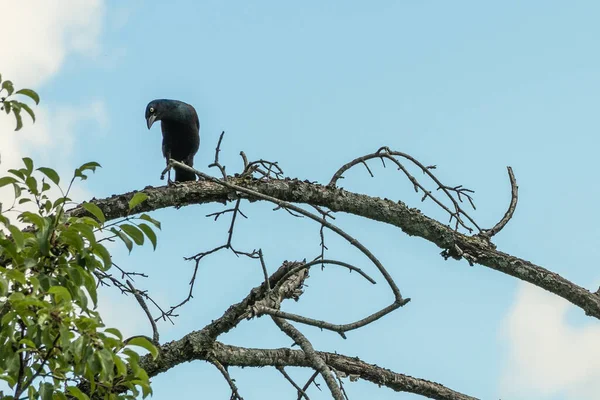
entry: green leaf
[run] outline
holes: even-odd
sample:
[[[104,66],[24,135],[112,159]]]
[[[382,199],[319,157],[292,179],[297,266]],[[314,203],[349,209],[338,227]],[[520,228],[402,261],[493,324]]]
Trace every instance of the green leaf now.
[[[15,183],[18,181],[14,178],[9,176],[5,176],[5,177],[0,178],[0,187],[6,186],[6,185]]]
[[[35,121],[35,115],[33,111],[27,104],[23,103],[19,103],[21,109],[25,110],[30,116],[32,119],[34,123]]]
[[[7,91],[8,95],[9,96],[13,94],[14,90],[13,83],[9,80],[7,80],[2,83],[2,89]]]
[[[157,220],[154,219],[147,214],[143,213],[139,218],[147,221],[151,223],[157,227],[159,229],[161,229],[161,223]]]
[[[20,170],[13,169],[9,169],[8,172],[16,176],[22,180],[26,179],[22,171]]]
[[[106,219],[102,211],[96,204],[92,203],[87,203],[87,202],[82,204],[82,207],[96,218],[99,222],[104,223]]]
[[[93,247],[93,254],[97,255],[103,262],[104,266],[104,271],[109,270],[112,265],[112,259],[110,254],[108,251],[102,244],[96,243]]]
[[[95,245],[96,243],[96,238],[94,234],[91,226],[83,223],[74,223],[70,225],[70,229],[74,229],[78,231],[81,235],[83,238],[87,239],[91,246]]]
[[[127,374],[127,368],[125,364],[121,358],[117,355],[113,353],[113,361],[117,369],[117,372],[119,376],[126,376]]]
[[[54,294],[55,296],[55,300],[58,304],[61,300],[65,300],[67,302],[71,302],[72,298],[69,292],[65,287],[61,286],[53,286],[49,288],[48,293],[50,294]]]
[[[13,186],[15,198],[19,198],[21,195],[22,191],[21,187],[19,183],[14,183]]]
[[[35,105],[39,104],[40,99],[38,94],[34,91],[30,89],[20,89],[14,94],[21,94],[29,97],[37,104]]]
[[[40,216],[31,212],[25,212],[21,213],[21,220],[25,222],[29,222],[34,224],[38,228],[42,228],[45,224],[45,223],[44,219]]]
[[[60,181],[60,177],[56,171],[50,168],[45,167],[41,167],[36,169],[41,172],[47,176],[54,184],[58,185]]]
[[[51,383],[45,382],[44,382],[40,384],[39,394],[40,393],[41,400],[52,400],[52,395],[54,387]]]
[[[23,339],[19,340],[19,344],[24,344],[28,347],[33,349],[37,349],[37,347],[35,343],[29,339],[27,338],[21,338]]]
[[[138,205],[144,201],[148,198],[148,194],[141,192],[136,192],[129,202],[129,210],[131,211],[134,207]]]
[[[83,174],[83,171],[87,170],[91,170],[93,173],[97,167],[102,167],[96,162],[88,162],[79,167],[79,168],[75,169],[74,176],[78,177],[82,180],[86,180],[87,179],[87,175]]]
[[[104,331],[104,332],[109,333],[117,337],[122,341],[123,339],[123,337],[121,333],[118,329],[114,328],[106,328]]]
[[[7,269],[5,273],[8,278],[21,284],[21,285],[25,285],[26,283],[26,278],[24,273],[23,272],[16,269]],[[15,301],[19,301],[23,299],[19,296],[24,294],[20,293],[22,292],[13,292],[10,297]]]
[[[99,163],[95,162],[89,162],[80,166],[79,169],[82,171],[87,170],[91,170],[94,172],[97,167],[100,167],[101,169],[101,165]]]
[[[26,167],[28,174],[31,174],[33,170],[33,163],[32,159],[28,157],[25,157],[22,159]]]
[[[67,197],[60,197],[59,199],[55,200],[55,202],[53,204],[53,208],[57,208],[60,205],[66,202],[71,201],[71,199]]]
[[[9,287],[8,281],[2,276],[0,274],[0,297],[3,297],[7,295]]]
[[[73,247],[79,251],[83,251],[85,244],[81,236],[73,229],[69,229],[61,233],[60,237],[61,241],[62,241]]]
[[[23,126],[22,118],[20,114],[20,109],[18,108],[13,107],[13,114],[15,117],[17,125],[15,129],[15,131],[19,131]]]
[[[0,246],[0,250],[4,253],[9,255],[10,259],[14,261],[18,259],[19,257],[15,244],[9,241],[7,241],[2,245],[4,246]]]
[[[153,393],[151,388],[149,384],[148,386],[147,379],[146,382],[143,381],[138,384],[142,387],[142,396],[144,399]]]
[[[130,253],[133,247],[133,243],[130,238],[121,231],[114,228],[111,228],[111,232],[112,232],[120,238],[125,244],[129,251]]]
[[[138,245],[143,245],[144,241],[144,236],[141,230],[134,226],[129,224],[121,224],[119,227],[129,236],[133,239],[137,246]]]
[[[96,352],[95,354],[98,358],[102,367],[102,373],[110,379],[114,374],[114,364],[112,356],[110,351],[105,348]]]
[[[83,278],[80,269],[82,268],[78,266],[74,266],[76,267],[68,267],[66,270],[69,277],[72,282],[77,286],[81,286],[83,283]]]
[[[75,386],[68,386],[67,389],[69,393],[70,394],[79,400],[89,400],[89,397],[78,388]]]
[[[50,236],[54,229],[54,223],[52,217],[46,217],[43,219],[44,223],[39,231],[36,236],[38,245],[42,254],[46,256],[50,254]]]
[[[39,194],[37,186],[37,180],[32,176],[28,176],[25,181],[25,183],[27,186],[30,192],[35,195]]]
[[[147,350],[153,357],[155,360],[158,356],[158,350],[147,338],[140,336],[136,336],[125,341],[125,344],[129,346],[136,346],[141,347]]]
[[[92,300],[95,308],[97,305],[97,291],[96,282],[92,275],[88,271],[84,270],[83,273],[84,281],[84,285]]]
[[[16,226],[12,225],[11,224],[8,228],[11,233],[12,237],[15,242],[18,251],[19,251],[23,248],[24,242],[24,236],[22,232]]]
[[[155,250],[157,245],[157,238],[155,233],[152,228],[148,225],[144,223],[141,223],[137,226],[141,229],[151,242],[153,246],[154,251]]]
[[[7,375],[0,375],[0,380],[5,380],[12,389],[16,383],[16,381],[11,375],[5,374]]]

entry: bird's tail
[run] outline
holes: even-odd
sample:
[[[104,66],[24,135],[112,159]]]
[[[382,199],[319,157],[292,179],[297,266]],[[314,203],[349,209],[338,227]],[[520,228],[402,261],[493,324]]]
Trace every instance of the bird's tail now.
[[[196,179],[196,174],[192,172],[185,170],[179,169],[175,166],[175,181],[179,182],[190,181],[195,181]]]

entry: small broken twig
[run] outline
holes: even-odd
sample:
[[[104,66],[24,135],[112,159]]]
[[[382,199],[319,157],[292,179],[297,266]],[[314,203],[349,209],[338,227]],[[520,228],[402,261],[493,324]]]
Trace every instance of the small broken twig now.
[[[507,169],[509,176],[511,187],[511,199],[509,207],[502,219],[492,228],[488,230],[485,230],[479,235],[489,239],[502,230],[504,227],[510,220],[512,218],[516,208],[518,200],[518,187],[512,168],[508,165]]]

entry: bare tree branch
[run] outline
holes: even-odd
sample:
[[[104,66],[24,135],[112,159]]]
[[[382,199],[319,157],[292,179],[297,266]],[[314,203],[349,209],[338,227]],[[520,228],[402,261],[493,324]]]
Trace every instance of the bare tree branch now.
[[[488,239],[492,237],[502,230],[506,224],[510,221],[515,211],[517,205],[518,199],[518,186],[512,169],[509,165],[507,168],[511,185],[511,201],[508,209],[502,219],[492,228],[488,230],[483,231],[480,235],[488,238]]]
[[[226,179],[227,177],[226,171],[224,166],[219,162],[219,158],[220,148],[225,132],[223,131],[220,135],[215,151],[215,158],[213,163],[212,163],[208,166],[209,168],[216,167],[219,169],[222,175],[223,179]]]
[[[418,209],[410,208],[403,203],[350,192],[337,188],[329,188],[321,185],[290,179],[264,181],[230,177],[229,181],[239,186],[288,202],[309,204],[327,208],[335,212],[344,212],[396,226],[409,235],[424,238],[440,247],[446,257],[461,258],[455,247],[472,257],[473,262],[496,270],[533,284],[565,299],[584,310],[586,314],[600,319],[600,296],[585,289],[542,267],[525,260],[497,250],[489,241],[479,237],[465,235],[422,214]],[[168,207],[218,202],[225,203],[235,191],[214,182],[200,181],[193,184],[168,187],[147,188],[142,191],[148,195],[148,200],[136,207],[136,211],[145,212]],[[128,215],[128,202],[135,192],[127,193],[93,201],[104,213],[108,220]],[[72,216],[90,215],[79,205],[67,213]]]
[[[213,358],[209,358],[209,362],[215,366],[221,373],[226,380],[230,387],[232,394],[229,400],[244,400],[239,394],[238,389],[234,381],[231,377],[226,367],[223,366],[217,359]]]
[[[462,215],[468,219],[470,223],[480,231],[482,231],[472,217],[471,217],[460,207],[459,202],[463,202],[462,197],[467,198],[471,206],[475,209],[474,201],[470,195],[473,191],[462,187],[462,185],[452,187],[442,184],[438,178],[430,171],[436,167],[427,167],[411,156],[403,152],[393,151],[386,146],[379,149],[374,153],[359,157],[342,166],[333,176],[328,185],[330,187],[335,187],[338,180],[342,178],[343,173],[355,166],[362,163],[367,169],[371,177],[375,177],[365,161],[375,158],[380,158],[385,168],[385,159],[392,161],[406,176],[412,183],[416,192],[423,191],[422,201],[429,197],[444,210],[450,214],[450,224],[454,218],[456,222],[455,229],[456,231],[460,225],[472,233],[472,228],[465,224],[460,216]],[[451,211],[450,209],[434,196],[412,175],[396,157],[400,157],[408,160],[415,165],[434,182],[437,186],[436,190],[442,190],[453,204],[455,211]],[[449,193],[454,191],[457,195],[458,201]]]
[[[134,295],[134,296],[150,321],[153,332],[153,342],[155,345],[159,345],[159,333],[157,328],[156,323],[151,314],[142,296],[139,291],[135,288],[128,279],[126,282],[129,288]]]
[[[330,390],[334,399],[337,400],[344,400],[344,397],[339,386],[337,385],[332,372],[323,360],[316,352],[308,339],[292,325],[283,319],[276,317],[272,317],[273,320],[278,327],[291,338],[301,347],[307,358],[313,366],[322,376]]]
[[[284,369],[284,367],[279,366],[275,368],[285,377],[285,378],[297,391],[300,399],[301,397],[305,398],[306,400],[310,400],[306,393],[305,393],[304,389],[300,388]]]
[[[148,373],[150,377],[166,371],[182,363],[194,360],[205,360],[210,352],[223,363],[231,367],[264,367],[268,366],[297,367],[305,367],[312,368],[312,364],[303,351],[286,348],[268,349],[249,348],[225,345],[219,342],[213,342],[208,348],[202,345],[203,341],[199,338],[200,332],[193,332],[180,339],[161,346],[161,358],[153,362],[151,356],[146,356],[141,359],[140,364]],[[477,398],[463,394],[448,388],[438,383],[401,374],[363,361],[357,358],[332,353],[316,351],[316,353],[327,365],[349,376],[351,381],[361,379],[383,386],[399,392],[407,392],[438,400],[477,400]]]

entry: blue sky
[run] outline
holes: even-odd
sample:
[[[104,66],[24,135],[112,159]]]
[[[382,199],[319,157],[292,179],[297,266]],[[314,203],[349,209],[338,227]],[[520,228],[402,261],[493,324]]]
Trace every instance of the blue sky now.
[[[511,195],[505,166],[512,165],[521,190],[515,218],[494,240],[500,249],[542,265],[594,291],[600,282],[597,264],[599,235],[596,179],[600,96],[598,2],[512,2],[340,2],[321,3],[186,1],[155,3],[98,0],[88,3],[93,11],[68,14],[86,20],[55,39],[65,50],[56,69],[36,81],[33,74],[23,76],[23,84],[34,83],[42,98],[41,120],[16,139],[30,142],[18,150],[65,171],[93,159],[104,166],[81,190],[98,198],[162,183],[158,178],[163,167],[158,126],[148,131],[143,117],[146,104],[154,98],[176,98],[195,105],[201,122],[201,147],[194,164],[208,174],[219,132],[226,131],[221,156],[230,173],[239,172],[241,149],[250,157],[277,160],[288,176],[326,183],[341,164],[385,145],[437,166],[436,175],[445,183],[473,188],[478,209],[473,214],[482,227],[492,227],[504,213]],[[316,348],[348,354],[408,375],[435,381],[479,398],[559,400],[591,398],[600,390],[597,342],[600,326],[577,310],[533,287],[481,266],[469,267],[466,262],[444,261],[436,247],[391,227],[340,214],[335,222],[370,248],[390,270],[404,295],[413,299],[406,307],[342,340],[335,334],[300,326]],[[203,216],[222,207],[211,205],[158,211],[153,215],[163,223],[158,249],[115,250],[118,263],[128,269],[146,272],[151,277],[138,283],[165,306],[183,299],[193,265],[182,258],[225,242],[229,221],[214,222]],[[260,266],[224,253],[202,262],[193,301],[182,309],[174,327],[163,323],[161,341],[173,340],[208,323],[260,282]],[[263,248],[271,272],[287,259],[315,258],[319,251],[318,226],[261,203],[242,206],[250,219],[238,222],[234,242],[239,249]],[[393,300],[380,283],[372,287],[355,276],[334,269],[314,270],[299,304],[286,304],[284,309],[341,323],[360,318]],[[212,366],[196,361],[154,378],[154,398],[189,397],[203,391],[210,398],[226,398],[229,388]],[[348,173],[341,185],[349,190],[400,200],[434,217],[447,218],[431,204],[422,202],[398,171],[373,163],[374,179],[361,167]],[[293,398],[295,392],[275,370],[231,370],[245,399]],[[243,323],[221,339],[226,343],[255,347],[287,346],[291,342],[266,318]],[[132,301],[107,292],[107,320],[130,332],[150,333],[149,326]],[[371,266],[355,250],[330,233],[326,237],[330,256],[356,263],[384,283]],[[345,384],[350,398],[416,399],[362,382]],[[36,129],[46,129],[73,143],[68,153],[36,144]],[[92,37],[83,50],[74,41],[81,32]],[[292,370],[300,382],[311,372]],[[311,398],[328,398],[313,388]],[[61,12],[47,11],[49,22]],[[58,117],[70,114],[70,124]]]

